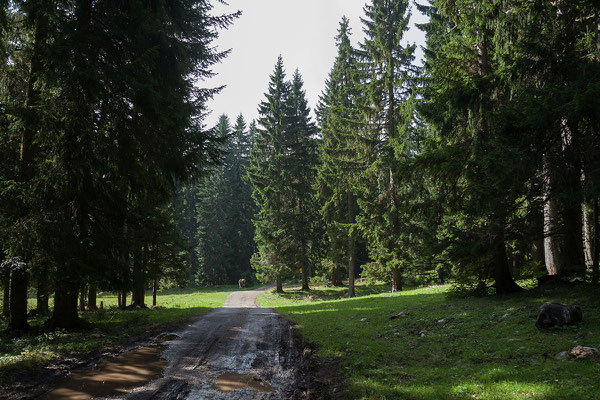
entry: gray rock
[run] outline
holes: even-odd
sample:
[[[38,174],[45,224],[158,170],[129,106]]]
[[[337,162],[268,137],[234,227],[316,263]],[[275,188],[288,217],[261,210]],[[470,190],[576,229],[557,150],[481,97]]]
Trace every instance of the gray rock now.
[[[592,347],[576,346],[571,351],[569,354],[571,358],[573,358],[581,360],[585,360],[600,361],[600,350]]]
[[[575,305],[564,305],[559,303],[545,302],[540,308],[535,326],[539,329],[555,326],[572,325],[582,321],[582,312],[580,307]]]
[[[565,360],[569,359],[570,355],[568,351],[563,351],[557,354],[556,354],[555,358],[558,360]]]

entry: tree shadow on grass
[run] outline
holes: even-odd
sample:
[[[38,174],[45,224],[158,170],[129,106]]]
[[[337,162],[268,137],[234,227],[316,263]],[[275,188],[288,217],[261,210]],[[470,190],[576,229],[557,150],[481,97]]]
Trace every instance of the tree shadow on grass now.
[[[343,300],[304,302],[281,305],[276,309],[297,323],[306,339],[315,344],[323,357],[341,357],[340,370],[347,377],[348,398],[379,399],[514,399],[531,398],[552,400],[567,399],[597,399],[600,392],[600,363],[555,360],[554,355],[577,345],[598,347],[596,334],[600,331],[596,288],[583,287],[480,298],[447,298],[444,292],[422,290],[385,296],[358,297]],[[585,320],[578,326],[538,331],[534,325],[537,310],[542,303],[549,300],[582,305]],[[407,315],[389,318],[403,310]],[[288,299],[299,294],[290,293]]]

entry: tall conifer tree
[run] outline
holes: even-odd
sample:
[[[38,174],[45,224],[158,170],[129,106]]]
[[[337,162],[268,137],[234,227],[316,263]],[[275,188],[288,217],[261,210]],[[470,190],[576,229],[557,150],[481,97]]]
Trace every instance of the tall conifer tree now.
[[[401,181],[399,163],[408,158],[411,150],[408,132],[412,119],[411,88],[415,45],[403,45],[404,36],[409,26],[410,15],[408,11],[409,1],[373,0],[371,4],[365,5],[365,16],[362,20],[366,37],[361,47],[362,53],[362,67],[364,71],[365,102],[364,107],[369,140],[365,157],[371,160],[371,166],[364,172],[367,176],[366,199],[360,203],[365,212],[361,221],[362,228],[369,240],[369,247],[371,255],[383,268],[392,272],[392,291],[401,290],[401,266],[409,264],[407,247],[409,236],[405,226],[408,221],[405,217],[407,210],[402,209],[404,202],[402,192],[406,191],[407,183]]]
[[[355,243],[356,239],[356,230],[357,194],[361,186],[359,177],[365,164],[360,158],[362,141],[360,137],[362,122],[359,106],[360,94],[357,55],[350,42],[349,20],[344,17],[341,22],[336,41],[338,52],[335,62],[329,77],[327,91],[324,95],[319,113],[324,119],[322,124],[321,163],[319,167],[317,183],[320,200],[322,205],[321,212],[325,222],[331,248],[329,258],[334,268],[340,268],[336,264],[340,262],[344,253],[348,270],[349,286],[349,297],[355,296],[354,286],[356,257]],[[345,250],[341,247],[345,241]]]
[[[253,197],[258,209],[255,219],[255,238],[258,248],[260,260],[255,266],[261,274],[276,281],[278,293],[283,291],[282,282],[283,277],[289,273],[291,265],[287,263],[289,251],[293,247],[289,240],[284,211],[284,203],[286,199],[284,173],[284,164],[286,145],[285,141],[287,110],[287,100],[290,90],[289,84],[285,80],[285,76],[282,57],[279,56],[273,73],[270,78],[269,88],[264,101],[260,103],[258,123],[260,127],[256,136],[252,153],[250,166],[248,170],[248,178],[253,188]]]

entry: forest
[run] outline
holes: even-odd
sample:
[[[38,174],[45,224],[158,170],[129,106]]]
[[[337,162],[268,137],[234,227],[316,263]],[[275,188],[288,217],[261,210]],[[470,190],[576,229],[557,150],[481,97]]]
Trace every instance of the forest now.
[[[97,290],[119,292],[123,308],[130,292],[134,306],[145,306],[142,292],[163,280],[172,285],[236,283],[239,278],[276,283],[279,292],[285,279],[301,279],[303,289],[309,290],[309,277],[346,285],[352,298],[357,277],[390,282],[392,291],[402,290],[403,282],[452,280],[460,293],[509,293],[521,290],[515,279],[547,276],[598,281],[600,165],[599,161],[600,15],[593,2],[494,1],[478,2],[433,1],[428,5],[415,5],[430,21],[418,27],[427,32],[424,65],[415,63],[415,46],[403,40],[411,15],[409,1],[373,1],[365,6],[362,23],[366,39],[353,47],[348,19],[341,19],[336,40],[337,52],[313,120],[298,69],[288,79],[282,57],[277,60],[256,121],[221,116],[216,127],[204,126],[205,101],[220,90],[199,88],[195,82],[211,75],[210,66],[227,56],[209,43],[240,15],[210,16],[211,2],[169,2],[151,7],[144,2],[118,6],[84,0],[66,4],[39,0],[2,4],[0,99],[1,158],[0,203],[3,311],[13,329],[27,328],[27,292],[36,292],[38,313],[47,313],[50,296],[55,304],[47,326],[66,328],[77,326],[77,297],[94,310]]]
[[[316,283],[345,288],[344,297],[355,297],[357,281],[384,284],[389,292],[434,284],[450,284],[449,293],[461,297],[508,295],[530,289],[531,284],[592,284],[597,289],[600,276],[600,9],[594,0],[428,0],[368,0],[361,19],[364,38],[355,44],[348,18],[340,19],[335,40],[337,52],[316,107],[310,108],[301,71],[285,65],[283,56],[276,59],[255,120],[221,114],[215,126],[207,126],[208,102],[223,89],[209,86],[214,67],[230,53],[213,45],[221,32],[243,17],[241,12],[215,16],[211,0],[117,1],[0,0],[0,279],[3,326],[10,332],[28,331],[33,318],[43,317],[42,331],[80,329],[84,310],[97,310],[99,293],[114,293],[118,309],[147,309],[146,290],[155,296],[162,288],[237,285],[240,278],[253,285],[273,285],[276,293],[286,292],[285,284],[298,284],[308,294]],[[417,27],[426,34],[423,62],[416,60],[417,47],[405,38],[416,11],[429,18]]]

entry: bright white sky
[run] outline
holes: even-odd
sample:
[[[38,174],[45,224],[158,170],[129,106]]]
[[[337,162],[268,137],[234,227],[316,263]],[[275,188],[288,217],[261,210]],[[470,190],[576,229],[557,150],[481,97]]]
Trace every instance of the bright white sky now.
[[[232,123],[241,111],[247,123],[257,117],[257,107],[268,87],[269,77],[274,68],[278,55],[282,55],[288,80],[297,67],[303,77],[310,107],[314,110],[336,55],[335,39],[341,18],[345,15],[350,20],[352,31],[351,40],[355,46],[363,39],[362,26],[359,18],[363,16],[363,7],[367,0],[228,0],[229,6],[222,5],[215,1],[213,14],[217,15],[242,10],[242,15],[228,30],[220,32],[220,37],[215,43],[220,50],[232,49],[231,54],[221,63],[212,68],[218,75],[203,84],[212,87],[223,85],[228,86],[207,104],[212,113],[206,119],[207,127],[214,126],[221,113],[228,115]],[[417,44],[417,60],[423,55],[419,46],[424,44],[424,34],[413,25],[427,21],[413,5],[411,30],[405,35],[408,42]]]

